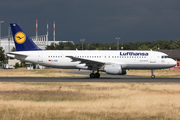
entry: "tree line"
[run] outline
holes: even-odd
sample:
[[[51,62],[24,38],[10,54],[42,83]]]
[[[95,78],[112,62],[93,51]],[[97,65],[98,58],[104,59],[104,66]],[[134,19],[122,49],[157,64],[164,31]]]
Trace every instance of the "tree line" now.
[[[134,43],[130,42],[122,43],[119,44],[119,49],[128,50],[151,50],[149,49],[156,50],[160,49],[163,50],[180,50],[180,39],[178,39],[174,41],[172,40],[168,41],[166,40],[150,41],[151,42],[145,41],[146,42],[139,41]],[[82,43],[74,43],[74,44],[70,42],[59,42],[58,44],[54,43],[56,44],[52,43],[51,45],[46,46],[45,50],[76,50],[74,49],[82,50]],[[90,43],[84,42],[83,45],[83,50],[117,50],[117,44],[115,43],[110,43],[112,44],[106,43]]]

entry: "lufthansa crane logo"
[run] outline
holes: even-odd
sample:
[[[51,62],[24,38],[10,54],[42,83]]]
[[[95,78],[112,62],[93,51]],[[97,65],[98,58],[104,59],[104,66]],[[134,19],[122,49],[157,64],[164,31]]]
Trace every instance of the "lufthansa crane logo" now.
[[[15,41],[20,44],[24,43],[26,39],[26,37],[25,33],[21,32],[17,32],[14,37]]]

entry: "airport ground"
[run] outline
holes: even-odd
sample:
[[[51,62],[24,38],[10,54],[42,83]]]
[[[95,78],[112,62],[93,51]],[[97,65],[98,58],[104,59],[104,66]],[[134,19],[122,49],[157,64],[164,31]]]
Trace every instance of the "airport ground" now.
[[[35,70],[17,69],[12,70],[0,70],[0,79],[9,78],[20,78],[25,79],[29,77],[38,79],[39,78],[49,78],[49,82],[25,81],[20,81],[16,80],[13,82],[5,81],[0,83],[0,118],[3,120],[18,119],[31,119],[35,120],[44,119],[65,119],[63,120],[72,119],[76,120],[83,119],[91,120],[94,119],[99,120],[110,119],[114,119],[116,120],[121,119],[128,120],[126,119],[134,120],[145,119],[156,120],[161,119],[165,120],[169,119],[180,120],[180,83],[176,82],[175,83],[167,82],[98,82],[51,82],[51,78],[59,79],[62,77],[66,78],[67,77],[72,79],[85,78],[89,80],[88,76],[89,72],[81,71],[84,75],[77,74],[78,71],[59,70],[55,69]],[[160,72],[156,71],[155,74],[159,74],[160,77],[162,73],[167,73],[166,75],[169,77],[176,75],[178,78],[178,71],[173,72],[175,71],[166,71]],[[144,77],[145,73],[141,71],[132,71],[132,75],[142,73]],[[129,77],[133,77],[137,80],[142,78],[141,77],[129,76]],[[147,74],[150,75],[150,71],[147,71]],[[107,79],[110,79],[109,75]],[[150,80],[150,78],[146,78]],[[164,78],[157,78],[162,79]]]

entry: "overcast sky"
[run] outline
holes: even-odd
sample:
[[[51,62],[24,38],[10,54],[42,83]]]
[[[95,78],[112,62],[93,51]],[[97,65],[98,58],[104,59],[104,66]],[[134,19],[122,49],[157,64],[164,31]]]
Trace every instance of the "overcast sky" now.
[[[35,36],[35,23],[37,18],[39,28],[38,32],[40,36],[46,34],[46,26],[47,20],[49,23],[49,40],[53,39],[52,35],[53,33],[53,22],[55,19],[56,25],[56,40],[70,41],[74,41],[75,43],[79,43],[81,38],[85,38],[85,41],[91,43],[95,42],[102,43],[116,43],[115,37],[121,37],[121,42],[151,41],[162,40],[175,40],[180,38],[180,0],[0,0],[0,20],[4,21],[1,28],[2,30],[2,36],[7,36],[8,32],[9,23],[19,23],[29,36]]]

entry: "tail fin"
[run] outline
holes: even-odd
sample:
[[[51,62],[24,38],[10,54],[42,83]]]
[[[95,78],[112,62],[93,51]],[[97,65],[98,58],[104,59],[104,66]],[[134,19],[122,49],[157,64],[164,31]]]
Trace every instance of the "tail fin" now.
[[[16,51],[28,51],[41,50],[32,40],[23,30],[20,26],[20,25],[16,23],[12,23],[10,24],[14,40],[15,45],[16,47]]]

